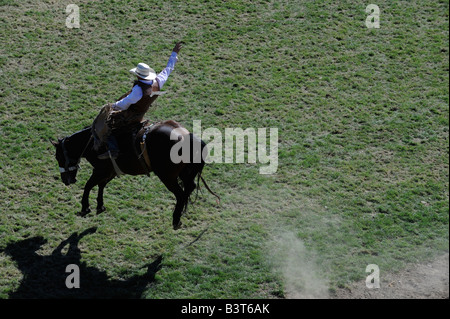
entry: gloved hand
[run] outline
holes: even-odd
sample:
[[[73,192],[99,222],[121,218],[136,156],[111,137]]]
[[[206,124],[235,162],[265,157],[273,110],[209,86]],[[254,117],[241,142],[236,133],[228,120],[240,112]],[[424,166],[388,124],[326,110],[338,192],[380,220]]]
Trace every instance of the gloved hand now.
[[[178,42],[177,44],[176,42],[175,48],[174,46],[173,52],[177,53],[177,55],[182,47],[182,42]]]

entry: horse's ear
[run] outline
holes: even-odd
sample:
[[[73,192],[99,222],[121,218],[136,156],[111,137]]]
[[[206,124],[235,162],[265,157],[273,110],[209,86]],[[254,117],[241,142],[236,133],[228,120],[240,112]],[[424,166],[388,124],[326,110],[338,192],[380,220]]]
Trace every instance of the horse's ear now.
[[[52,145],[56,147],[58,144],[59,143],[50,139],[49,140],[52,144]]]

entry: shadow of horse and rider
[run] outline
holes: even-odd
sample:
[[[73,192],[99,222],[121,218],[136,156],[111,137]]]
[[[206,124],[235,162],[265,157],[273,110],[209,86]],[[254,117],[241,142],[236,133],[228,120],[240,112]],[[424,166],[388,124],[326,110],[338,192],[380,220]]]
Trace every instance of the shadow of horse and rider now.
[[[95,233],[98,228],[92,227],[79,234],[74,233],[55,248],[51,254],[43,256],[36,252],[47,242],[43,237],[38,236],[10,243],[2,250],[5,254],[9,255],[23,274],[23,278],[18,289],[10,293],[9,297],[15,299],[32,299],[37,298],[41,299],[58,298],[141,298],[143,293],[155,279],[155,275],[161,268],[162,256],[158,256],[154,261],[141,267],[147,269],[143,275],[135,275],[123,280],[110,279],[106,272],[86,264],[81,258],[81,252],[78,246],[79,242],[84,236]],[[68,288],[65,281],[71,273],[66,271],[66,267],[71,264],[78,265],[80,288]],[[67,246],[67,253],[63,252]]]

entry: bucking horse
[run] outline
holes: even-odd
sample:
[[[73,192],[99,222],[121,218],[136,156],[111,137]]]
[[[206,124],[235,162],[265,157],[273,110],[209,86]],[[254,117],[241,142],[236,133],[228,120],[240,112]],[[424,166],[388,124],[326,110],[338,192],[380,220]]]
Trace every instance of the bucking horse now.
[[[149,175],[151,171],[158,176],[167,189],[175,195],[176,203],[173,213],[173,229],[179,229],[181,225],[181,215],[186,211],[191,194],[198,185],[201,178],[208,191],[219,199],[218,195],[212,192],[201,175],[205,164],[203,153],[207,154],[207,147],[205,142],[195,136],[177,122],[170,120],[153,124],[141,123],[141,127],[123,134],[116,135],[121,150],[117,159],[98,159],[98,150],[94,147],[95,141],[95,131],[91,126],[51,143],[56,147],[56,158],[58,162],[62,182],[66,185],[70,185],[76,182],[76,178],[81,158],[85,158],[93,166],[93,172],[85,185],[81,203],[82,208],[79,215],[84,216],[90,213],[89,195],[94,186],[98,186],[97,207],[97,214],[105,211],[103,196],[105,186],[113,179],[120,174],[137,175]],[[187,148],[190,152],[189,161],[185,155],[178,158],[186,159],[178,162],[172,160],[171,151],[175,144],[182,140],[190,144]],[[182,155],[183,148],[178,149],[178,155]],[[196,142],[201,147],[194,147]],[[197,184],[194,182],[197,177]]]

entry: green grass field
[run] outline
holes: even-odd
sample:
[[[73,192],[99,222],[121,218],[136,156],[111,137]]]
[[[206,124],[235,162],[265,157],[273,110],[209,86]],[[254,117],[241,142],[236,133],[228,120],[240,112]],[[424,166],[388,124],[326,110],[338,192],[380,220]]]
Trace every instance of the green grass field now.
[[[61,255],[52,254],[58,245],[94,226],[97,232],[82,237],[74,246],[80,250],[70,261],[81,264],[81,289],[69,292],[79,297],[190,298],[245,298],[332,297],[334,291],[366,277],[366,265],[377,264],[382,272],[398,271],[408,263],[430,260],[449,249],[449,62],[448,1],[376,1],[380,9],[380,29],[369,29],[365,26],[367,1],[132,1],[108,0],[26,1],[0,0],[0,102],[0,298],[19,297],[27,289],[39,297],[68,295],[64,285],[67,245]],[[105,190],[105,214],[77,217],[84,184],[92,171],[84,159],[77,184],[67,187],[61,182],[50,139],[67,136],[90,124],[102,106],[130,90],[133,78],[127,70],[144,61],[158,72],[164,68],[175,42],[185,42],[174,71],[163,89],[169,93],[159,98],[146,117],[152,121],[174,119],[192,130],[193,120],[201,120],[203,128],[279,128],[279,168],[274,175],[259,175],[260,164],[209,164],[202,172],[210,187],[222,197],[220,206],[206,190],[182,218],[183,228],[173,231],[170,218],[176,200],[156,176],[126,176],[113,180]],[[72,2],[80,8],[80,28],[66,28],[66,8]],[[35,252],[27,245],[41,235],[45,242]],[[91,206],[95,204],[96,188],[91,194]]]

